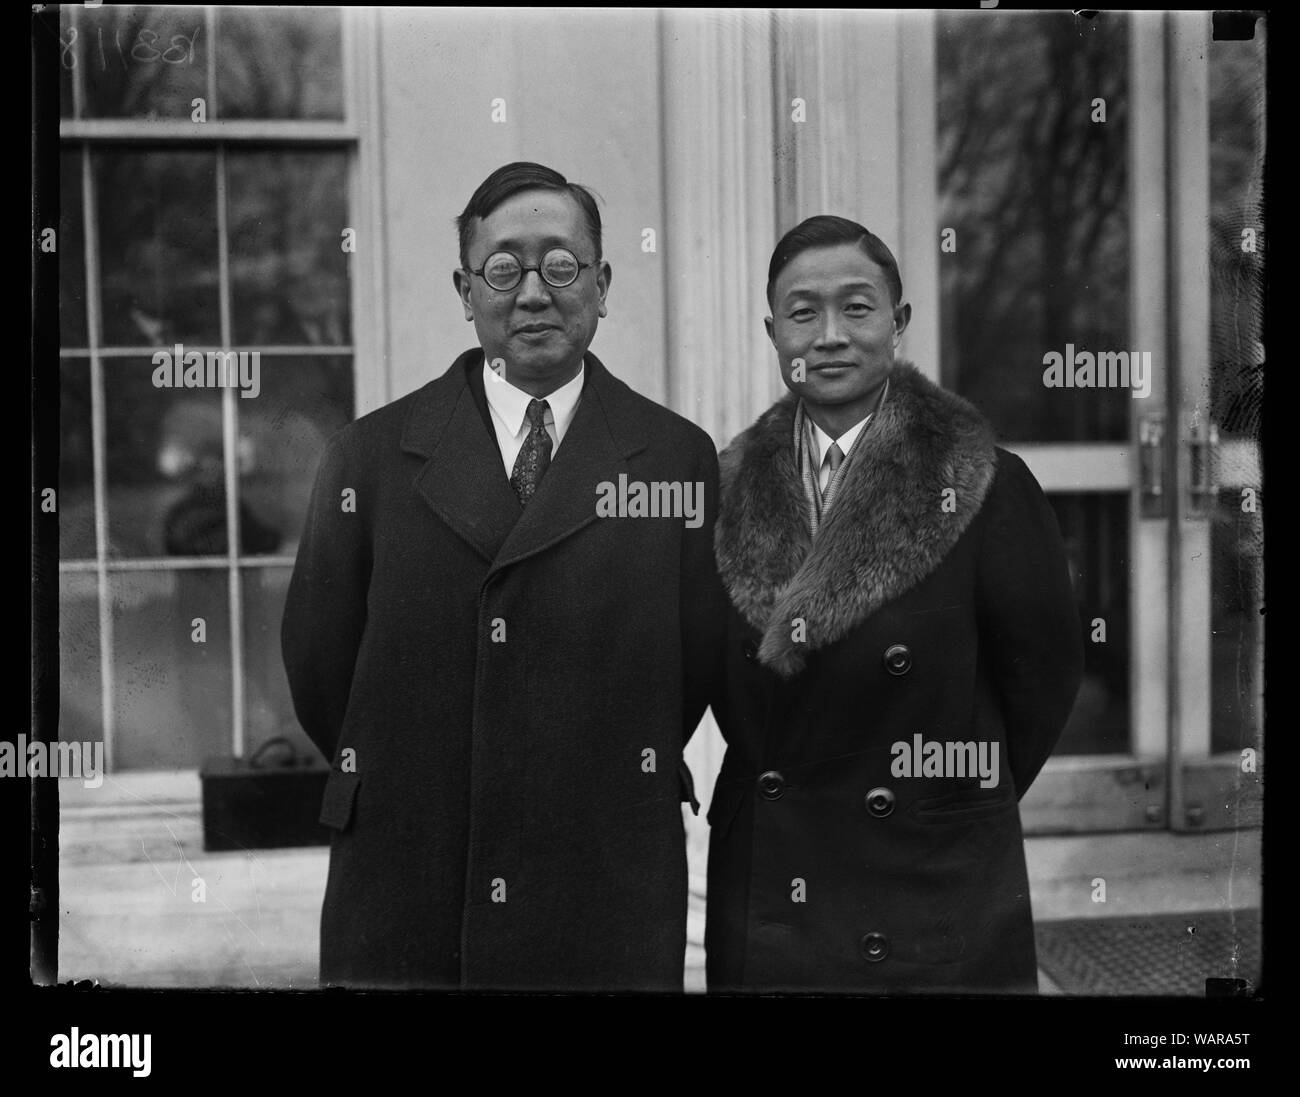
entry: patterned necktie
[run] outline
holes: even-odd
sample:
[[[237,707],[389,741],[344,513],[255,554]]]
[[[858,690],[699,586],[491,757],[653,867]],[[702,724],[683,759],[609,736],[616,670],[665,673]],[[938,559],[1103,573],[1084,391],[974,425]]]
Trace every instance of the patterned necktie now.
[[[547,401],[532,399],[525,414],[531,427],[516,460],[510,480],[511,485],[522,505],[526,505],[534,494],[551,461],[552,441],[543,421],[548,407]]]
[[[829,506],[835,493],[838,483],[836,475],[844,459],[844,455],[837,443],[832,443],[827,452],[826,462],[829,466],[829,475],[826,487],[820,492],[821,500],[821,509],[823,513]]]

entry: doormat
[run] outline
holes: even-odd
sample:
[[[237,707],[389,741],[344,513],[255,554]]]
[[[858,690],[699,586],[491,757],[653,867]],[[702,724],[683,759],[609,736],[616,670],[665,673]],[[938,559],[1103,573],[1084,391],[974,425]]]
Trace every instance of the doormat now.
[[[1250,993],[1258,986],[1261,961],[1260,911],[1252,909],[1151,916],[1113,917],[1038,923],[1035,929],[1039,967],[1067,994],[1092,995],[1156,995],[1207,996],[1207,980],[1241,980],[1245,983],[1212,983],[1210,993]]]

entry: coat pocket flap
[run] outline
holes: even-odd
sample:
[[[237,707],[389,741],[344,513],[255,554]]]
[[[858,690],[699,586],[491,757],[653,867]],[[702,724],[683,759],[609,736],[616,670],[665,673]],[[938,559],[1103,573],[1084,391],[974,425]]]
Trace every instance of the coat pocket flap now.
[[[688,765],[684,759],[679,761],[678,772],[681,785],[681,802],[690,804],[694,815],[699,816],[700,804],[695,795],[693,777]]]
[[[919,800],[914,803],[911,810],[913,816],[922,821],[950,821],[979,818],[1000,813],[1016,806],[1016,799],[1009,786],[1001,786],[990,789],[974,789],[960,790]]]
[[[326,783],[318,821],[324,825],[341,831],[346,829],[351,819],[356,793],[360,783],[360,777],[358,773],[331,769]]]

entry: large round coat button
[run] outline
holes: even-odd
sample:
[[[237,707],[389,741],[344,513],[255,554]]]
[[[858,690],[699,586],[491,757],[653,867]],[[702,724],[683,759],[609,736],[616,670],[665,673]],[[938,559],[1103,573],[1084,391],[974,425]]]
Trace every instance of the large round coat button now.
[[[912,658],[910,650],[905,644],[893,644],[886,649],[883,658],[884,664],[889,673],[897,676],[905,674],[909,671],[912,665]]]
[[[877,818],[884,818],[892,814],[895,806],[895,796],[891,789],[883,787],[878,787],[870,790],[865,797],[865,806],[868,813]]]
[[[742,649],[744,658],[749,661],[754,661],[757,657],[758,647],[752,639],[748,639],[743,642]]]
[[[766,771],[758,779],[758,791],[765,799],[772,800],[780,799],[785,790],[785,779],[778,771]]]
[[[867,933],[862,939],[861,944],[862,955],[870,962],[878,962],[884,960],[889,952],[889,944],[887,939],[882,933]]]

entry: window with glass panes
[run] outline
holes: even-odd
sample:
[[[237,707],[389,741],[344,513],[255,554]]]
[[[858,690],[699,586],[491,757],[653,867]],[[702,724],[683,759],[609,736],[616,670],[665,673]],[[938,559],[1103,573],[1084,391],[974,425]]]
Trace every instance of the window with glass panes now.
[[[314,474],[325,440],[355,414],[351,255],[342,247],[352,219],[357,140],[348,100],[349,21],[340,10],[68,6],[62,9],[60,297],[61,439],[60,488],[61,739],[104,742],[110,770],[190,768],[212,755],[248,754],[273,735],[285,735],[311,751],[293,715],[279,652],[279,620]],[[261,391],[249,399],[235,387],[156,388],[154,354],[184,351],[257,353]]]
[[[1129,435],[1132,398],[1120,389],[1052,389],[1039,384],[1007,384],[1007,371],[1020,363],[1041,363],[1045,350],[1077,346],[1129,349],[1131,276],[1128,133],[1130,23],[1123,17],[1094,20],[1081,33],[1078,20],[1063,12],[1025,13],[989,21],[972,12],[944,11],[937,16],[937,110],[939,225],[954,227],[962,259],[941,264],[942,384],[975,403],[1006,443],[1122,443]],[[1085,681],[1057,750],[1057,755],[1122,753],[1130,737],[1130,522],[1127,490],[1050,492],[1080,601],[1081,630],[1098,618],[1114,623],[1106,644],[1085,642]],[[1098,100],[1110,107],[1104,126],[1095,119]]]

